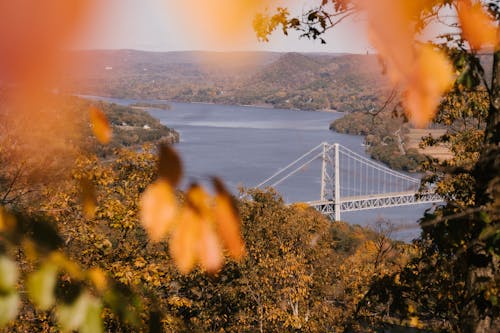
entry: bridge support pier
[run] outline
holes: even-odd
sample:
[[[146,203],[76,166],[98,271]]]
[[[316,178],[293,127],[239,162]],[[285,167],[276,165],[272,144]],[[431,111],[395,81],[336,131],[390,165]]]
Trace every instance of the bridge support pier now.
[[[322,145],[323,146],[322,155],[322,164],[321,181],[320,200],[324,201],[325,199],[326,201],[326,184],[328,177],[327,167],[328,163],[328,157],[327,153],[328,147],[327,149],[328,144],[324,141]]]
[[[334,211],[329,214],[335,221],[340,221],[340,209],[341,211],[340,202],[340,159],[339,144],[330,144],[323,142],[322,162],[321,185],[320,200],[324,201],[331,200],[335,204],[333,205]]]
[[[334,204],[335,214],[335,221],[340,221],[340,212],[341,208],[340,201],[340,175],[339,154],[339,144],[335,142],[334,147],[334,181],[335,181],[334,188],[334,198],[335,206]]]

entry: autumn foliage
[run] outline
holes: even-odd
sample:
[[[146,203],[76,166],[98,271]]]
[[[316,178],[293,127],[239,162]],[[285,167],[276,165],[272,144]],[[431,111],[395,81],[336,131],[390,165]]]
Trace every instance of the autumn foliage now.
[[[438,140],[451,142],[454,158],[444,163],[428,160],[426,183],[444,195],[446,204],[426,213],[421,222],[423,237],[413,245],[392,242],[382,230],[376,233],[341,223],[332,224],[318,213],[300,205],[286,206],[275,191],[248,190],[250,200],[236,201],[219,178],[212,177],[212,190],[193,182],[184,193],[178,190],[184,169],[175,148],[167,144],[131,149],[118,149],[106,160],[98,158],[88,143],[110,144],[114,139],[113,126],[101,108],[87,105],[78,115],[62,112],[62,102],[54,83],[60,67],[71,62],[64,53],[89,8],[86,1],[48,0],[0,1],[0,58],[2,118],[0,236],[0,325],[12,331],[54,330],[90,332],[115,331],[217,331],[324,332],[347,328],[359,331],[382,328],[388,323],[407,327],[468,332],[493,332],[498,327],[499,169],[500,55],[498,49],[498,5],[495,1],[459,0],[392,1],[351,0],[325,0],[301,19],[289,17],[289,11],[281,7],[275,16],[260,15],[253,24],[263,41],[277,28],[300,30],[303,36],[319,39],[326,31],[354,13],[365,20],[368,35],[391,81],[402,89],[402,105],[413,126],[424,127],[434,119],[449,126],[461,123],[461,133],[450,133]],[[186,7],[196,22],[211,19],[215,33],[230,31],[236,38],[247,13],[258,9],[262,1],[215,1],[213,6]],[[449,33],[441,44],[422,41],[426,29],[444,8],[455,13],[456,34]],[[494,52],[490,84],[477,52]]]
[[[216,178],[212,178],[216,193],[214,199],[199,185],[193,184],[186,193],[183,204],[179,203],[174,192],[181,179],[182,171],[181,162],[175,151],[170,146],[161,146],[159,161],[159,179],[148,187],[142,196],[140,201],[142,222],[152,240],[157,242],[169,236],[170,250],[174,260],[181,272],[188,273],[199,263],[202,268],[209,272],[217,272],[223,264],[223,246],[227,247],[229,255],[236,259],[241,259],[244,252],[244,245],[240,235],[240,222],[236,207],[230,194],[221,181]]]

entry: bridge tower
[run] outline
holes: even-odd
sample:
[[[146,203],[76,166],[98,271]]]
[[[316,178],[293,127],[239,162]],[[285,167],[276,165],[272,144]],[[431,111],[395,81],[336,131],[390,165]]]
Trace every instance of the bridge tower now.
[[[320,201],[334,201],[334,221],[340,221],[340,173],[339,150],[339,144],[337,143],[332,145],[325,142],[323,144],[322,162],[321,183]]]

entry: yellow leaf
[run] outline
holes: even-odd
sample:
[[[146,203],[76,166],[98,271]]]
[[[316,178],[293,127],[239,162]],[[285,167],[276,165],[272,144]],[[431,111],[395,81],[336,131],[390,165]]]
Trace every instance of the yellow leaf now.
[[[146,261],[143,257],[140,257],[136,259],[134,263],[134,266],[138,268],[142,268],[146,266],[147,262]]]
[[[18,275],[18,271],[16,263],[10,259],[5,256],[1,255],[0,258],[0,290],[5,291],[3,292],[14,290],[16,286]]]
[[[56,265],[50,264],[49,263],[42,266],[39,270],[32,273],[27,277],[26,288],[31,301],[41,310],[48,310],[55,302],[54,290],[56,286],[58,269]]]
[[[182,209],[177,227],[172,233],[169,245],[170,252],[177,267],[181,273],[186,274],[192,270],[196,262],[198,255],[198,250],[200,235],[200,223],[201,223],[199,215],[189,207],[187,206]]]
[[[293,203],[291,206],[295,209],[302,211],[309,209],[311,206],[308,204],[304,202],[295,202],[297,203]]]
[[[458,16],[462,32],[462,37],[468,41],[473,50],[478,50],[487,46],[496,46],[498,42],[497,30],[498,28],[492,18],[484,11],[480,2],[479,1],[463,0],[459,0],[457,3],[457,8]]]
[[[168,182],[163,180],[158,180],[149,186],[142,195],[140,201],[140,215],[142,224],[152,241],[157,242],[161,240],[170,230],[178,212],[178,205],[172,188]]]
[[[98,291],[103,292],[107,287],[107,280],[105,272],[99,268],[92,268],[87,273],[90,280],[94,285]]]
[[[411,316],[413,317],[410,317],[410,326],[413,327],[419,327],[419,318],[415,316]]]
[[[9,292],[11,293],[6,293],[0,296],[0,327],[2,327],[8,323],[16,318],[21,301],[19,294],[16,292]]]
[[[90,121],[92,125],[92,129],[94,134],[98,141],[102,144],[107,144],[110,142],[112,134],[112,130],[108,120],[105,114],[99,109],[95,107],[91,107],[89,111]]]

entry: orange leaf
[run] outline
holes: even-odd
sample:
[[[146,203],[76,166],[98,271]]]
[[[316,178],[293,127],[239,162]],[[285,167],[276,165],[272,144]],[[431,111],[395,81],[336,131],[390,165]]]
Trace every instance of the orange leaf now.
[[[108,120],[105,114],[99,109],[95,107],[90,107],[89,114],[93,132],[98,141],[102,144],[107,144],[110,142],[112,134],[112,130]]]
[[[213,182],[216,189],[215,206],[214,210],[217,223],[217,230],[221,238],[228,250],[230,255],[239,261],[245,253],[245,248],[243,240],[241,236],[240,227],[241,223],[237,209],[234,204],[229,193],[221,181],[217,178],[213,178]]]
[[[159,161],[158,172],[160,177],[163,178],[170,183],[172,187],[176,187],[182,177],[182,164],[180,159],[177,153],[170,145],[166,144],[161,144],[159,148]]]
[[[170,240],[169,247],[171,255],[177,267],[181,273],[186,274],[192,270],[196,262],[200,237],[200,223],[201,225],[200,217],[189,207],[184,207],[180,215],[180,220],[178,226],[173,232]]]
[[[453,67],[445,55],[430,45],[423,45],[418,51],[417,58],[413,67],[413,71],[409,75],[405,94],[404,98],[404,102],[410,121],[418,127],[424,127],[431,121],[434,116],[440,102],[441,96],[453,85]]]
[[[366,11],[370,38],[373,44],[377,49],[386,66],[390,78],[394,83],[401,84],[405,92],[404,101],[405,111],[407,112],[412,123],[419,127],[425,126],[433,117],[439,104],[441,96],[452,85],[452,67],[445,56],[430,45],[416,46],[415,39],[419,18],[423,11],[429,10],[435,5],[434,1],[427,1],[359,0],[361,8]]]
[[[171,228],[178,211],[178,208],[176,198],[172,188],[168,182],[159,180],[150,185],[142,195],[140,201],[140,206],[141,222],[152,241],[157,242],[161,240]]]
[[[223,262],[222,252],[220,246],[219,241],[213,227],[212,223],[208,220],[203,220],[201,223],[199,249],[199,258],[201,267],[205,270],[211,273],[217,272],[220,268]]]
[[[187,201],[196,212],[201,216],[206,217],[210,219],[211,209],[211,199],[208,193],[199,185],[195,183],[190,186],[187,193]]]
[[[498,28],[493,20],[484,10],[479,1],[474,1],[474,3],[470,0],[459,0],[457,3],[458,18],[462,29],[462,37],[468,41],[473,50],[478,50],[486,46],[496,46],[498,42],[497,32]]]

